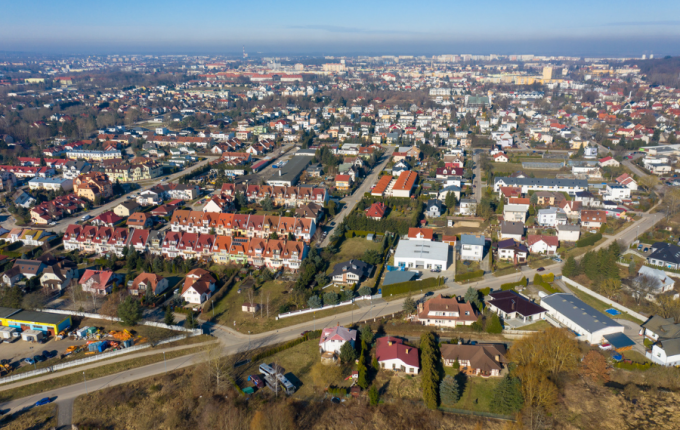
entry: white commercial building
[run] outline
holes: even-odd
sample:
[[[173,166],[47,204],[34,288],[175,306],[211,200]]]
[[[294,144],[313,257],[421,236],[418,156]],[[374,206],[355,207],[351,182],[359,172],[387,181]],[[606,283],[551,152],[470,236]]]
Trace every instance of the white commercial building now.
[[[550,317],[574,332],[578,335],[578,340],[586,341],[591,344],[600,344],[603,340],[603,336],[610,334],[624,332],[624,326],[616,322],[582,301],[572,294],[561,293],[558,293],[545,297],[541,301],[541,306],[545,309]]]
[[[446,270],[448,267],[449,244],[440,242],[434,242],[427,240],[411,240],[400,241],[395,252],[394,262],[395,266],[410,268],[437,269]]]

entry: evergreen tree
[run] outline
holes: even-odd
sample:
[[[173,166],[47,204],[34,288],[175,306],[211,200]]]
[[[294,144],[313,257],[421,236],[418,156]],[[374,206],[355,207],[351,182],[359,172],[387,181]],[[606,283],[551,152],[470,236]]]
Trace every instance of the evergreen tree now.
[[[429,409],[436,409],[438,405],[439,372],[437,368],[437,361],[439,357],[438,349],[435,340],[434,334],[430,332],[422,335],[420,344],[421,350],[421,369],[422,383],[421,387],[425,404]]]
[[[343,363],[353,363],[356,358],[356,352],[354,348],[350,342],[345,342],[340,349],[339,357]]]
[[[164,319],[164,323],[167,325],[174,325],[175,321],[173,313],[170,307],[168,306],[165,311]]]
[[[129,295],[118,307],[118,317],[121,318],[122,325],[132,326],[136,325],[138,321],[142,318],[142,310],[139,304],[140,303]]]
[[[365,364],[364,363],[364,357],[363,354],[360,358],[358,366],[358,374],[357,385],[363,389],[365,389],[368,387],[367,374],[367,369]]]
[[[403,310],[409,314],[412,314],[416,312],[417,308],[417,306],[415,302],[411,296],[408,296],[405,300],[403,304]]]
[[[498,334],[502,333],[503,329],[503,327],[499,318],[497,314],[493,314],[490,319],[488,323],[487,321],[486,327],[486,331],[489,333]]]
[[[480,305],[479,292],[475,289],[473,287],[469,287],[465,294],[464,299],[467,302],[474,304],[478,310],[480,309]]]
[[[455,378],[451,375],[447,375],[442,381],[440,385],[439,392],[441,403],[445,405],[452,405],[458,402],[460,396],[460,392],[458,384]]]
[[[360,330],[360,336],[361,340],[367,344],[371,344],[373,340],[373,333],[370,326],[368,325],[363,325]]]
[[[569,256],[562,269],[562,274],[565,276],[569,277],[573,277],[578,275],[578,268],[577,263],[574,257],[573,256]]]
[[[490,406],[491,412],[501,414],[506,414],[511,415],[518,411],[522,408],[524,401],[522,396],[520,380],[507,374],[496,387]]]
[[[449,214],[453,213],[456,203],[456,198],[455,193],[451,192],[446,193],[445,201],[445,205],[447,209]]]
[[[599,265],[597,253],[591,251],[586,253],[584,257],[581,262],[581,264],[583,267],[583,272],[589,279],[593,280],[597,278],[600,270]]]
[[[369,400],[371,406],[377,406],[379,403],[379,392],[375,384],[373,384],[370,388],[368,392]]]

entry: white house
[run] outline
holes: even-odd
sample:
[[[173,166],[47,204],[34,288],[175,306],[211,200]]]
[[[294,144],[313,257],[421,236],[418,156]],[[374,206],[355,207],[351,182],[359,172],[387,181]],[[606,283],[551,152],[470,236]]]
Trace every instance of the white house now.
[[[653,294],[660,294],[664,293],[673,289],[674,285],[673,279],[668,276],[665,271],[642,265],[638,272],[638,277],[645,277],[656,280],[654,287],[650,293]]]
[[[560,293],[556,293],[543,298],[540,306],[547,310],[547,314],[559,323],[577,334],[579,340],[585,341],[591,344],[598,344],[602,342],[604,335],[624,332],[624,326],[616,322],[582,301],[572,294]]]
[[[631,188],[621,185],[617,185],[607,184],[606,187],[605,192],[603,196],[605,200],[621,201],[625,199],[630,199],[631,195]]]
[[[410,346],[404,345],[402,340],[394,337],[386,336],[377,339],[376,344],[376,358],[381,369],[396,371],[414,375],[419,373],[419,360],[418,349]]]
[[[580,237],[580,227],[576,225],[566,224],[562,225],[558,225],[557,228],[558,236],[558,240],[564,242],[576,242]]]
[[[503,153],[496,153],[493,157],[494,162],[499,163],[507,163],[508,161],[508,160],[507,156]]]
[[[509,221],[516,222],[520,222],[525,223],[526,219],[527,212],[529,208],[529,205],[519,204],[508,204],[504,206],[504,220]]]
[[[531,253],[534,254],[556,254],[559,243],[557,236],[535,235],[529,235],[527,238],[527,244]]]
[[[616,167],[620,166],[620,163],[616,160],[610,156],[608,156],[599,160],[598,164],[602,167]]]
[[[319,348],[321,353],[328,352],[334,352],[339,354],[341,348],[346,342],[350,342],[353,348],[356,340],[357,330],[348,329],[340,325],[323,329],[319,342]]]
[[[560,213],[563,212],[560,208],[551,207],[546,209],[539,209],[537,216],[537,223],[542,226],[546,226],[555,227],[556,225],[566,223],[566,214],[562,214],[560,217]]]
[[[486,242],[484,236],[478,236],[466,234],[462,234],[460,244],[461,242],[461,260],[465,261],[468,260],[478,261],[482,261],[484,256],[484,250]]]

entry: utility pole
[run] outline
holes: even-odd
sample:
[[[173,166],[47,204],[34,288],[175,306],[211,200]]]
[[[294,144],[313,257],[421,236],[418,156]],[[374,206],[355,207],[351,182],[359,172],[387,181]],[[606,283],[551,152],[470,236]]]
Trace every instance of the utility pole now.
[[[165,355],[165,351],[163,351],[164,361],[165,372],[167,375],[167,364]]]
[[[86,378],[85,371],[83,371],[84,382],[85,384],[86,394],[90,394],[88,392]]]

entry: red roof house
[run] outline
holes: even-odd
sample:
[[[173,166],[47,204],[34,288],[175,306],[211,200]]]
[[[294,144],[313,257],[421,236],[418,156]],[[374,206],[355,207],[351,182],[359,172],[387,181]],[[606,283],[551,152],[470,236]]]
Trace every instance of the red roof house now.
[[[386,215],[387,207],[381,202],[376,202],[371,205],[366,211],[366,217],[376,220],[380,220]]]
[[[404,372],[408,374],[418,374],[419,370],[419,352],[417,348],[409,346],[403,344],[403,340],[394,337],[386,336],[387,337],[378,338],[376,342],[376,357],[380,367],[382,369]]]

